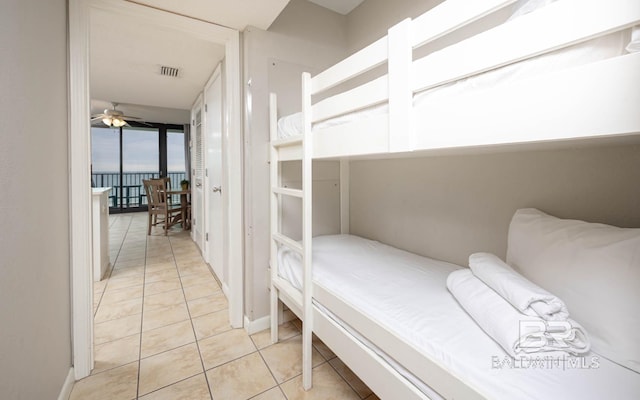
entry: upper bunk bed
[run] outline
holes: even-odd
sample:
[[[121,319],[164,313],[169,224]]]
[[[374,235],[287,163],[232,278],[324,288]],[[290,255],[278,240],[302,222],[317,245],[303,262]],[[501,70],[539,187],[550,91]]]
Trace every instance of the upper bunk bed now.
[[[313,159],[404,153],[485,146],[535,143],[637,135],[640,131],[640,53],[640,28],[630,29],[640,23],[640,3],[633,0],[560,0],[529,13],[532,4],[544,4],[550,1],[530,1],[502,24],[423,56],[425,47],[511,5],[515,0],[484,0],[480,1],[448,0],[414,20],[408,19],[391,28],[386,36],[315,76],[302,74],[302,112],[277,119],[277,103],[272,99],[272,141],[280,161],[302,159],[302,139],[305,134],[312,138],[309,149]],[[377,75],[371,72],[381,70],[385,71]]]

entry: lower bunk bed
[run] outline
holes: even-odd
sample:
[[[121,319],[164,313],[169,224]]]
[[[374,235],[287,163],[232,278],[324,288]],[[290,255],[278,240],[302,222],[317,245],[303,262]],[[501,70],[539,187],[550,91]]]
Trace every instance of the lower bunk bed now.
[[[540,357],[529,363],[511,358],[465,311],[447,288],[447,276],[463,267],[406,252],[378,242],[350,235],[330,235],[313,238],[313,332],[324,342],[382,399],[438,399],[445,398],[468,399],[482,398],[499,399],[635,399],[640,398],[640,374],[627,365],[619,365],[593,350],[580,356],[551,360]],[[279,290],[281,299],[298,315],[302,316],[300,299],[286,294],[300,291],[303,286],[303,268],[300,254],[281,245],[278,255],[278,276],[273,283]],[[640,235],[635,229],[633,241],[640,243]],[[638,275],[636,259],[632,275],[634,280]],[[629,358],[638,356],[630,353]]]

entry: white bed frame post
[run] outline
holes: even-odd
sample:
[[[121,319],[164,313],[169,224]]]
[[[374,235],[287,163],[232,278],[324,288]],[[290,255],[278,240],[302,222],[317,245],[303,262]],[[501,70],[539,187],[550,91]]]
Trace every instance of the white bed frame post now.
[[[350,202],[350,164],[349,160],[340,160],[340,230],[341,234],[350,234],[350,216],[349,212]]]
[[[415,141],[412,120],[412,108],[413,93],[411,89],[412,79],[411,19],[406,19],[389,29],[388,34],[388,82],[389,104],[389,151],[394,152],[413,150],[415,146]]]
[[[274,282],[278,276],[278,263],[277,259],[278,245],[274,238],[280,231],[280,224],[279,211],[280,207],[278,193],[272,189],[270,192],[270,228],[271,232],[270,249],[270,262],[271,274],[270,297],[270,311],[271,339],[272,343],[276,343],[279,337],[278,332],[280,309],[278,290],[274,284]],[[279,161],[278,152],[275,146],[270,145],[270,182],[272,186],[279,187],[280,185]],[[275,94],[271,92],[269,101],[270,121],[270,143],[274,143],[277,139],[277,98]]]
[[[312,387],[312,336],[313,328],[312,313],[313,284],[312,277],[312,174],[313,140],[311,130],[311,77],[309,73],[302,73],[302,97],[303,131],[302,184],[303,196],[302,200],[303,220],[303,228],[302,232],[304,277],[303,291],[303,386],[306,391]]]

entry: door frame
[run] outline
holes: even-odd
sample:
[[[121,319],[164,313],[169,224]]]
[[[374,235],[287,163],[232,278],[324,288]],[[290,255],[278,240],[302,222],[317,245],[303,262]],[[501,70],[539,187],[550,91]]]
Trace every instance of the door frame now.
[[[226,186],[225,203],[227,207],[224,211],[226,215],[225,227],[229,238],[225,251],[230,273],[229,284],[232,295],[229,299],[229,316],[231,325],[235,328],[243,327],[243,259],[242,206],[242,136],[240,58],[240,33],[236,30],[129,2],[109,0],[68,0],[68,52],[69,84],[68,88],[69,122],[69,171],[70,246],[72,333],[72,362],[76,380],[89,376],[93,365],[93,285],[90,268],[92,260],[90,145],[90,96],[89,89],[90,13],[93,8],[134,16],[151,21],[172,30],[180,30],[198,38],[225,45],[226,100],[227,104],[225,117],[228,123],[223,134],[227,140],[223,152],[226,156],[225,172]]]

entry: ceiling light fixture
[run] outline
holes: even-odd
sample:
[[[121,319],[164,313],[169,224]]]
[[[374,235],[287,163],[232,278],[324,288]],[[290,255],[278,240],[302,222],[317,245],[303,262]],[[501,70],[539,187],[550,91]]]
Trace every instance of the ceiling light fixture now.
[[[146,124],[140,120],[142,118],[124,115],[124,113],[116,108],[119,103],[112,103],[113,107],[112,109],[105,109],[104,113],[92,116],[91,122],[100,121],[106,126],[119,128],[123,126],[128,125],[128,121],[138,121],[143,124]]]
[[[117,116],[106,116],[106,117],[102,119],[102,121],[105,125],[109,126],[120,127],[125,125],[126,123],[123,119]]]

